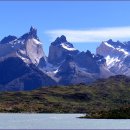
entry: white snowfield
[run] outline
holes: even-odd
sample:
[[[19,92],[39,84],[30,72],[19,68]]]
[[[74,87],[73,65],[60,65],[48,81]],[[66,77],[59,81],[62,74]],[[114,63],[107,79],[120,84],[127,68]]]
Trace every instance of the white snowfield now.
[[[107,68],[111,68],[115,63],[120,62],[119,58],[117,57],[110,57],[110,55],[109,55],[105,57],[107,66],[109,67]]]

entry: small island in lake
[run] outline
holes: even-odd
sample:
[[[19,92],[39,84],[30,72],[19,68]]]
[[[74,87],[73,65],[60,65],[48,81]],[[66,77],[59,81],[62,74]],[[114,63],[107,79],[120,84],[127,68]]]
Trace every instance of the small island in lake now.
[[[78,118],[85,118],[89,119],[87,118],[94,119],[130,119],[130,107],[123,107],[125,108],[121,107],[123,108],[115,109],[107,111],[94,112],[90,114],[86,114],[85,116],[81,117]]]

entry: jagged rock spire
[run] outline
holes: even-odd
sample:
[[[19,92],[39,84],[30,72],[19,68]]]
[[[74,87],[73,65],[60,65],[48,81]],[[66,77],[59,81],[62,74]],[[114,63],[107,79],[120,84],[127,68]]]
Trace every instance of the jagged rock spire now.
[[[37,29],[31,26],[29,34],[30,36],[35,38],[38,39],[37,34]]]
[[[61,42],[64,42],[62,43],[67,42],[66,38],[63,34],[60,38]]]
[[[66,43],[67,41],[66,37],[63,35],[61,37],[57,37],[55,41],[51,43],[53,44],[51,45],[60,45],[62,43]]]
[[[37,35],[37,29],[31,26],[29,32],[24,34],[24,35],[19,38],[21,39],[25,39],[26,40],[32,38],[39,40],[38,36]]]

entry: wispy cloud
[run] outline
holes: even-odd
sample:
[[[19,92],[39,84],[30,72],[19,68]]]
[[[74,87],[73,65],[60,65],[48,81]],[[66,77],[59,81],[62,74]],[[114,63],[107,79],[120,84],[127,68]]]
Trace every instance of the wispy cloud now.
[[[46,32],[51,38],[51,40],[53,40],[57,37],[63,35],[65,35],[67,37],[68,41],[77,43],[98,42],[105,41],[109,39],[118,40],[127,40],[129,39],[130,41],[130,26],[126,26],[128,27],[115,27],[99,28],[94,29],[78,30],[71,30],[67,29],[55,30],[50,30]]]

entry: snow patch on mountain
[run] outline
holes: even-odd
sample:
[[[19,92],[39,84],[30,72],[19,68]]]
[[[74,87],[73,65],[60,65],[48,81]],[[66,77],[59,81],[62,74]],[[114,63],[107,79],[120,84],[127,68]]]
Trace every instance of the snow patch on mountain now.
[[[129,54],[130,53],[125,50],[121,48],[116,48],[117,50],[123,53],[124,53],[125,56],[128,56]]]
[[[116,49],[114,47],[107,42],[103,42],[105,45],[111,48]]]
[[[69,51],[72,51],[77,50],[73,47],[70,47],[70,46],[64,43],[59,44],[65,49]]]
[[[57,69],[54,71],[53,72],[54,74],[58,73],[59,70]]]
[[[109,55],[105,57],[107,66],[109,67],[107,68],[111,68],[115,63],[120,62],[119,58],[117,57],[110,57],[110,55]]]

